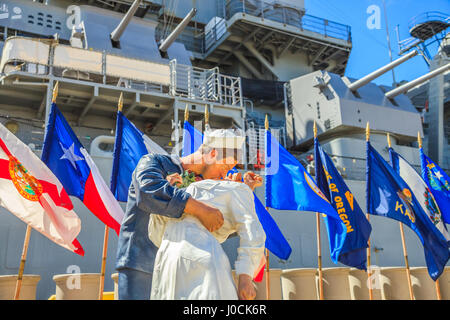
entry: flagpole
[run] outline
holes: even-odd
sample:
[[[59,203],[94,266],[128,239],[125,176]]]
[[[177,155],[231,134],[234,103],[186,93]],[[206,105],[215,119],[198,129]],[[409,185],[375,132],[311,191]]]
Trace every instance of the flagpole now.
[[[52,101],[50,102],[55,103],[56,103],[57,95],[58,97],[59,85],[59,81],[56,81],[55,85],[53,89]]]
[[[437,299],[440,300],[442,300],[440,289],[439,279],[436,279],[435,283]],[[419,149],[422,149],[422,139],[419,131],[417,136],[418,140],[418,143]]]
[[[186,104],[184,115],[184,120],[185,122],[188,121],[189,117],[189,107],[187,103]]]
[[[205,105],[205,111],[204,115],[205,121],[205,132],[207,129],[208,131],[210,127],[209,122],[209,114],[208,105]]]
[[[16,285],[15,289],[14,300],[18,300],[19,299],[22,282],[25,265],[29,242],[31,231],[31,226],[27,224],[24,243],[21,258]]]
[[[106,224],[105,226],[103,243],[102,258],[101,273],[100,277],[99,294],[99,298],[97,299],[101,300],[103,299],[104,283],[106,265],[107,253],[109,234],[109,228]]]
[[[30,237],[32,229],[30,225],[27,224],[27,226],[25,236],[22,253],[20,263],[17,280],[15,289],[14,300],[18,300],[20,295],[21,288],[26,260]],[[55,103],[58,94],[59,82],[57,81],[53,89],[52,102],[53,103]]]
[[[27,253],[29,245],[29,241],[31,232],[31,226],[27,224],[23,248],[21,258],[18,274],[16,285],[15,289],[14,300],[18,300],[19,299],[23,276],[26,260]],[[55,103],[58,93],[59,85],[59,81],[57,81],[53,89],[52,99],[51,103]]]
[[[104,236],[103,243],[101,268],[100,279],[99,287],[98,300],[103,300],[104,287],[104,283],[106,266],[107,254],[109,235],[109,228],[105,223]],[[120,93],[118,104],[118,111],[122,112],[123,106],[123,92]]]
[[[399,224],[401,236],[403,251],[404,258],[405,262],[406,274],[407,272],[408,287],[411,301],[412,300],[414,300],[413,290],[412,287],[411,276],[410,271],[408,258],[406,245],[405,240],[403,225],[400,221]],[[388,147],[391,148],[391,142],[390,135],[391,134],[387,133],[387,137]]]
[[[373,301],[373,291],[371,277],[371,270],[370,272],[371,266],[371,253],[370,236],[368,240],[367,257],[367,273],[368,279],[369,299]],[[367,122],[366,129],[366,141],[369,142],[370,138],[370,131],[369,122]],[[370,223],[369,213],[366,213],[366,217],[369,223]]]
[[[317,239],[317,245],[318,265],[319,285],[319,299],[322,300],[324,299],[323,294],[323,277],[322,266],[321,245],[321,240],[320,223],[320,219],[319,212],[316,212],[316,219]]]
[[[266,285],[266,300],[270,300],[270,276],[269,257],[269,252],[266,247],[265,251],[266,259],[266,277],[265,281]],[[269,129],[269,123],[267,114],[266,113],[265,120],[265,130],[268,131]],[[269,208],[267,207],[266,206],[266,210],[269,211]]]
[[[407,252],[405,241],[405,239],[403,225],[400,221],[399,224],[400,229],[402,244],[403,248],[403,252],[405,261],[405,265],[407,276],[409,292],[410,296],[410,300],[414,300],[414,296],[412,286],[411,277]]]
[[[322,265],[321,244],[321,237],[320,220],[320,216],[319,212],[316,212],[316,225],[317,233],[316,231],[317,241],[317,247],[318,265],[319,287],[319,299],[322,300],[324,299],[323,292],[323,278]],[[314,127],[313,125],[314,135],[314,139],[318,138],[317,137],[317,128],[315,120],[314,123]]]

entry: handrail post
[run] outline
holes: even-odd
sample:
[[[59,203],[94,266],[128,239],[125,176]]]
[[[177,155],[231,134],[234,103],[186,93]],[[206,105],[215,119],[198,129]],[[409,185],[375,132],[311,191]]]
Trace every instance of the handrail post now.
[[[49,71],[49,75],[53,76],[53,70],[54,54],[54,50],[55,46],[57,43],[52,42],[50,46],[49,47],[49,59],[48,63]]]
[[[106,52],[104,49],[102,52],[102,78],[103,84],[106,84]]]
[[[260,0],[261,6],[260,4],[261,16],[264,21],[264,13],[263,6],[264,0]]]
[[[192,68],[188,68],[188,73],[187,77],[188,85],[188,96],[189,98],[193,98],[192,94],[191,83],[191,78]]]
[[[171,84],[170,92],[171,90],[171,95],[174,96],[176,95],[177,81],[177,74],[176,69],[177,63],[176,59],[172,59],[170,62],[170,67],[171,81],[170,86]]]
[[[218,95],[220,104],[223,104],[222,93],[222,79],[221,74],[217,73],[218,89]]]
[[[240,99],[239,103],[242,109],[243,106],[243,101],[242,90],[241,81],[241,77],[238,77],[238,81],[239,93],[239,99]],[[252,105],[252,112],[253,110],[253,103]]]

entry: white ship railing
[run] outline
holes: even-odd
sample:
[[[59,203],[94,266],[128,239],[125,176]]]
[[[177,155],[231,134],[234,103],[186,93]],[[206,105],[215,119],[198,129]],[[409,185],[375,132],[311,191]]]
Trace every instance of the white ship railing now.
[[[410,19],[408,23],[408,27],[410,30],[417,25],[420,24],[433,21],[438,21],[446,24],[450,24],[450,17],[448,14],[436,11],[428,11],[430,12],[425,12],[418,15]]]
[[[304,9],[302,8],[289,5],[282,1],[274,0],[228,0],[225,7],[227,21],[237,13],[243,13],[262,18],[282,23],[288,25],[296,27],[302,30],[306,30],[318,33],[327,37],[331,37],[344,40],[351,42],[351,30],[350,26],[338,23],[317,17],[306,14]]]
[[[176,59],[171,62],[172,81],[173,94],[192,99],[199,99],[209,101],[214,101],[224,105],[242,106],[242,94],[240,77],[236,77],[220,74],[218,67],[210,69],[205,69],[179,64],[176,63]]]
[[[9,37],[5,43],[0,63],[0,73],[8,74],[15,71],[19,71],[37,75],[63,77],[79,80],[136,89],[142,91],[155,91],[174,96],[181,96],[191,99],[209,101],[242,107],[241,85],[240,78],[219,74],[219,68],[205,69],[179,64],[173,59],[167,64],[135,59],[106,53],[101,51],[87,50],[59,44],[53,40],[21,37]]]
[[[208,30],[205,29],[204,42],[203,47],[204,45],[203,52],[206,52],[215,44],[226,34],[227,30],[226,22],[223,18],[215,17],[213,23],[214,23],[212,27]]]
[[[205,54],[227,34],[227,24],[226,20],[230,20],[236,13],[241,13],[281,23],[285,26],[293,26],[303,30],[314,32],[322,36],[344,40],[351,44],[351,27],[347,25],[342,24],[314,16],[306,14],[304,9],[290,5],[278,0],[222,0],[218,2],[219,10],[223,12],[223,16],[214,18],[214,23],[209,29],[205,29],[203,35],[197,33],[196,28],[188,27],[180,35],[177,40],[185,45],[187,49],[201,54]],[[156,34],[158,40],[162,37],[160,29]],[[223,6],[219,5],[221,1]]]

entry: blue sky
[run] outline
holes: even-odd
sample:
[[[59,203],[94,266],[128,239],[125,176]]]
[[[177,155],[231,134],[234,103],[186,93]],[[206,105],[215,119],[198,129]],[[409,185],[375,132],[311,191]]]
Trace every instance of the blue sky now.
[[[387,40],[385,18],[382,0],[305,0],[306,13],[350,26],[352,33],[352,50],[345,75],[354,78],[360,78],[381,66],[390,62]],[[399,57],[396,30],[396,25],[399,25],[400,40],[410,37],[408,26],[410,19],[424,12],[435,11],[450,14],[450,0],[385,0],[386,9],[388,20],[391,47],[393,60]],[[428,68],[422,56],[416,56],[394,69],[396,81],[406,80],[410,81],[428,72]],[[368,6],[375,5],[380,8],[381,20],[380,29],[368,29],[367,20],[372,14],[367,12]],[[373,81],[378,84],[392,85],[392,73],[389,72]],[[432,48],[430,53],[435,53],[437,48]]]

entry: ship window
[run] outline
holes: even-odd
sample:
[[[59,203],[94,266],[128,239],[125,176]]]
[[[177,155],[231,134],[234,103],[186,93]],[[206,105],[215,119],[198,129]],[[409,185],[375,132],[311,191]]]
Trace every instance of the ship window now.
[[[98,145],[99,149],[103,150],[101,151],[109,152],[113,152],[114,150],[114,144],[110,143],[103,143],[103,142]]]
[[[61,30],[61,27],[57,26],[54,28],[57,30]]]
[[[29,25],[30,24],[34,24],[34,21],[32,20],[28,20]]]
[[[60,26],[61,24],[58,20],[57,22],[56,20],[55,25]]]
[[[43,26],[43,23],[42,22],[38,22],[37,25],[42,26]]]
[[[41,12],[39,12],[38,14],[39,16],[43,16],[45,15]]]

